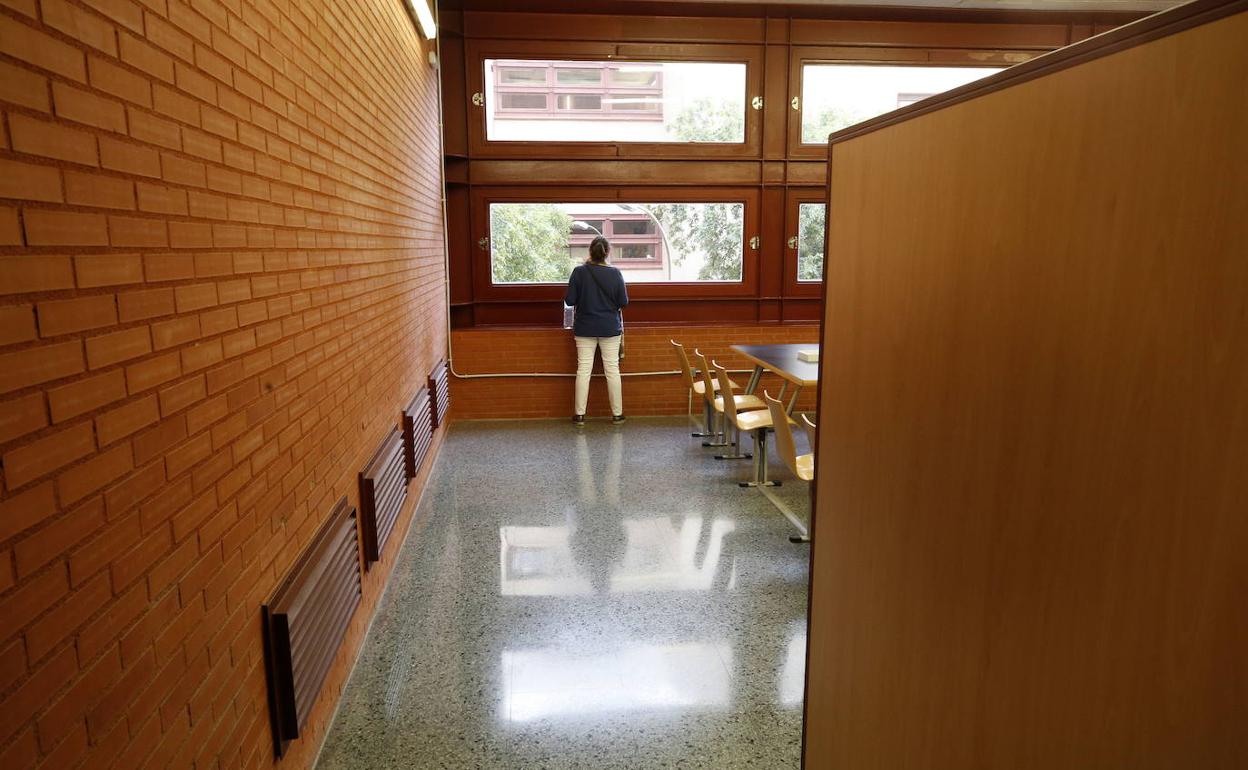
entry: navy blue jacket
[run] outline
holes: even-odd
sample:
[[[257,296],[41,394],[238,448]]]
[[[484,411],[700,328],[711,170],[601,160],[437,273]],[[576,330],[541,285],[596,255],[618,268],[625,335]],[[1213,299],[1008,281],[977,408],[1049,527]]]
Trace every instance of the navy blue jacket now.
[[[627,289],[622,274],[618,269],[608,265],[582,264],[574,269],[570,277],[564,304],[576,307],[573,331],[575,336],[588,337],[610,337],[622,334],[622,321],[619,309],[628,305]],[[594,278],[603,286],[601,292],[595,283]],[[594,271],[593,277],[588,273]]]

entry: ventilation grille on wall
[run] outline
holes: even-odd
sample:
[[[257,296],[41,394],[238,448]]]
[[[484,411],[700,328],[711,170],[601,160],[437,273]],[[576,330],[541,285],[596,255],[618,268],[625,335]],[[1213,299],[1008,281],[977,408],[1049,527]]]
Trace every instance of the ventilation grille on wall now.
[[[363,471],[359,474],[361,517],[361,535],[366,564],[378,561],[387,541],[395,526],[407,494],[407,485],[404,443],[398,430],[393,428]]]
[[[414,479],[431,445],[433,427],[429,392],[428,388],[421,388],[402,414],[403,437],[406,472],[408,479]]]
[[[444,424],[446,414],[449,408],[449,367],[444,359],[434,369],[430,375],[428,387],[431,395],[432,415],[433,425],[435,429]]]
[[[344,637],[354,610],[360,604],[362,592],[355,510],[349,507],[345,496],[291,567],[262,609],[266,669],[271,717],[276,756],[282,756],[289,742],[298,737]]]

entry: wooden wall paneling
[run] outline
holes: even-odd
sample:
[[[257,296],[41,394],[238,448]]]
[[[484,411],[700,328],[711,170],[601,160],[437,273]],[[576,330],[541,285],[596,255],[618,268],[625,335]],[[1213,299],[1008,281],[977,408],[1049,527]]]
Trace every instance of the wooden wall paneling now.
[[[473,298],[472,247],[473,249],[472,228],[468,188],[460,186],[451,186],[446,188],[447,204],[447,234],[450,292],[450,301],[454,303],[471,302]]]
[[[440,44],[441,105],[443,132],[443,151],[445,155],[466,156],[468,152],[468,133],[467,112],[470,92],[466,89],[464,58],[465,54],[463,38],[443,33]]]
[[[780,159],[785,157],[788,142],[787,138],[788,126],[791,116],[801,116],[790,107],[790,98],[785,98],[788,92],[789,66],[789,49],[787,45],[768,45],[765,50],[764,83],[763,91],[765,95],[763,135],[763,157],[769,159]]]
[[[855,45],[917,47],[966,47],[1051,49],[1063,46],[1068,41],[1066,24],[935,23],[883,21],[801,20],[795,19],[792,24],[791,41],[796,45]]]
[[[833,150],[812,588],[805,764],[806,768],[1192,768],[1231,770],[1248,762],[1248,624],[1243,607],[1248,588],[1248,476],[1243,471],[1248,449],[1248,258],[1248,150],[1242,136],[1248,121],[1248,13],[1243,12],[839,141]],[[1095,171],[1072,159],[1095,158]]]
[[[805,160],[803,161],[791,161],[786,164],[786,180],[790,185],[805,186],[815,186],[827,184],[827,163],[815,160]]]
[[[466,31],[469,37],[484,39],[505,39],[567,41],[606,41],[730,43],[761,43],[765,38],[765,21],[759,18],[682,17],[641,15],[546,14],[524,13],[484,13],[469,11],[464,14]]]
[[[727,161],[712,163],[684,160],[631,160],[627,162],[601,159],[577,161],[532,159],[528,160],[474,160],[470,162],[470,172],[474,186],[511,186],[527,184],[532,188],[584,185],[600,186],[606,183],[623,187],[638,185],[662,185],[674,187],[694,187],[756,185],[762,182],[762,167],[758,161]]]
[[[767,187],[762,190],[759,231],[761,242],[760,260],[761,270],[759,286],[760,295],[764,297],[779,297],[783,287],[783,269],[785,258],[785,189],[778,187]]]

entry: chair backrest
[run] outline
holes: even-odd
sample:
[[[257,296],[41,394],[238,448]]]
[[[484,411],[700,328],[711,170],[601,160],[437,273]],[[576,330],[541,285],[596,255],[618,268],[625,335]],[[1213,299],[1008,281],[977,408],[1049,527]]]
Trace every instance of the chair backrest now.
[[[694,383],[694,377],[690,362],[682,344],[670,339],[670,341],[676,353],[683,379],[687,388],[692,390]]]
[[[802,423],[809,440],[810,449],[812,454],[816,451],[816,425],[812,423],[806,414],[802,414],[801,417]]]
[[[737,410],[731,382],[728,374],[726,370],[716,362],[712,361],[711,365],[714,369],[716,377],[720,385],[720,394],[723,400],[723,411],[728,420],[735,424],[737,420]]]
[[[775,434],[777,453],[785,464],[795,475],[799,475],[797,468],[797,455],[795,443],[790,423],[783,403],[772,397],[764,390],[763,395],[769,409]]]
[[[713,404],[716,396],[709,366],[706,357],[699,350],[694,349],[694,358],[698,363],[700,375],[704,383],[703,397],[708,403]]]

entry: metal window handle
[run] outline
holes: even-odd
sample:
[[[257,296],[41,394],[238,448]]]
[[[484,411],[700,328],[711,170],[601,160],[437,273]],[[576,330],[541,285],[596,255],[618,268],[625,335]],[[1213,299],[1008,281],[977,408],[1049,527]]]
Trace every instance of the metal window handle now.
[[[749,241],[749,245],[752,250],[757,250],[760,245],[760,240],[758,235],[752,237]]]
[[[793,236],[788,239],[787,243],[789,248],[795,250],[798,248],[799,241],[798,236]]]
[[[480,238],[477,243],[479,247],[482,251],[489,251],[489,236]]]
[[[470,99],[475,106],[479,107],[483,106],[485,102],[485,98],[483,92],[475,92]]]
[[[799,96],[794,96],[790,102],[792,109],[796,111],[801,109],[801,101]]]
[[[762,110],[763,108],[764,101],[762,96],[754,96],[751,102],[751,105],[754,110]]]

